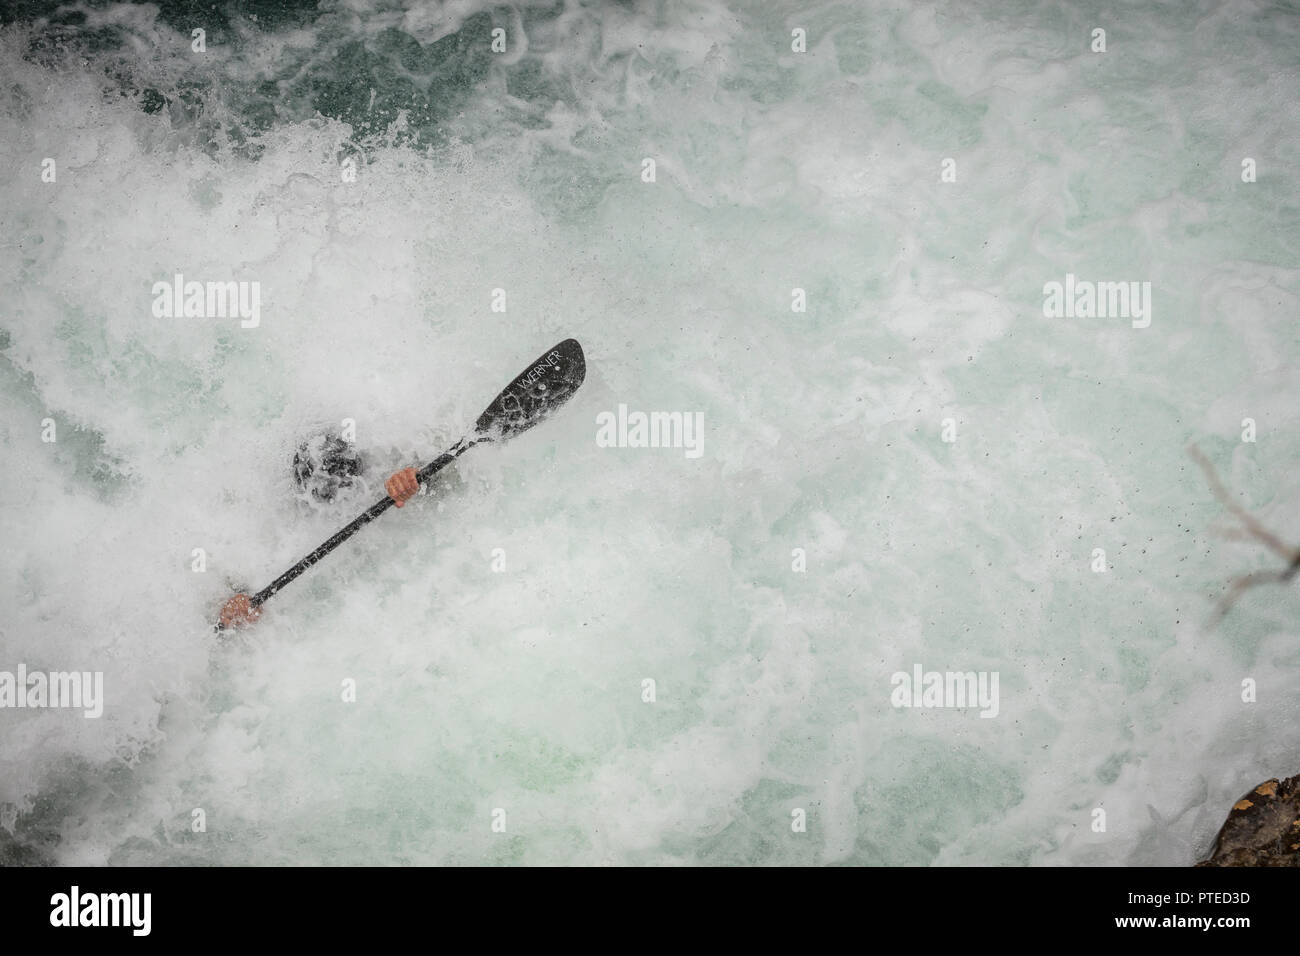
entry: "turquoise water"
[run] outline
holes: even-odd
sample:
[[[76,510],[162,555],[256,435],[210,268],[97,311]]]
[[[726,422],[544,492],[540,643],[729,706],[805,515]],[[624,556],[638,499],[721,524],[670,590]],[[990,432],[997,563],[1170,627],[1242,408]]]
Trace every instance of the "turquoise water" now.
[[[1279,564],[1256,543],[1235,541],[1185,446],[1195,441],[1267,526],[1299,545],[1297,296],[1300,21],[1293,6],[1264,3],[1000,4],[587,3],[502,6],[352,0],[306,4],[16,5],[0,30],[0,528],[0,669],[103,670],[105,714],[0,709],[0,820],[10,848],[62,863],[1187,864],[1202,857],[1233,800],[1262,779],[1297,772],[1300,595],[1281,587],[1253,589],[1219,625],[1206,626],[1215,599],[1234,575]],[[506,446],[473,450],[432,494],[384,517],[274,599],[254,631],[218,646],[206,627],[232,586],[260,588],[380,495],[384,468],[430,460],[464,433],[491,397],[543,349],[570,335],[585,345],[589,379],[563,413]],[[375,467],[355,499],[315,508],[295,495],[288,463],[303,436],[347,417]],[[151,287],[176,275],[260,282],[261,320],[155,317]],[[619,407],[703,414],[703,454],[598,445],[596,417]],[[891,707],[892,674],[924,669],[998,673],[999,712]],[[1043,316],[1045,283],[1081,280],[1151,283],[1151,320]]]

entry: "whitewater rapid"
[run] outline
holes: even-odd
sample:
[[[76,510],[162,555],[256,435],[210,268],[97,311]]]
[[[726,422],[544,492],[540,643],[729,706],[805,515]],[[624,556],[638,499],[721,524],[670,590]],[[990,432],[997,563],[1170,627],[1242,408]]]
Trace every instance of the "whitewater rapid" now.
[[[1271,564],[1260,547],[1213,534],[1221,510],[1184,448],[1196,441],[1269,528],[1299,544],[1297,267],[1298,19],[1266,3],[1109,5],[737,3],[450,5],[350,1],[266,6],[261,20],[219,11],[196,55],[187,16],[124,3],[0,27],[0,667],[102,672],[104,713],[0,708],[0,851],[62,863],[597,864],[1187,864],[1202,856],[1231,802],[1260,779],[1297,772],[1300,666],[1296,589],[1256,589],[1217,627],[1204,624],[1229,577]],[[465,434],[490,398],[544,349],[571,335],[586,349],[587,383],[554,419],[507,444],[467,453],[429,494],[390,512],[276,597],[255,629],[218,644],[209,625],[231,588],[259,589],[382,494],[384,470],[429,461]],[[293,486],[291,457],[303,437],[349,419],[373,466],[354,498],[313,506]],[[1152,321],[1044,316],[1044,285],[1067,277],[1151,283]],[[260,321],[154,315],[152,287],[175,276],[260,283]],[[930,670],[999,674],[998,713],[892,705],[892,676]],[[597,441],[600,417],[624,406],[702,421],[702,454]],[[1089,49],[1094,27],[1107,28],[1107,53]]]

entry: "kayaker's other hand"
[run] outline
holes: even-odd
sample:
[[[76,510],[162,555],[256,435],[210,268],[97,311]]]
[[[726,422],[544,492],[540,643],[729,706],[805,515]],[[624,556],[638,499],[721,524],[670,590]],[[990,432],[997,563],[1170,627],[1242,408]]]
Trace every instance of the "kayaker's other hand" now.
[[[220,618],[221,628],[226,629],[248,626],[255,622],[262,613],[261,608],[253,605],[248,595],[241,593],[233,596],[226,602],[221,611]]]
[[[386,491],[399,508],[419,491],[419,486],[414,468],[409,467],[395,473],[387,481],[385,485]]]

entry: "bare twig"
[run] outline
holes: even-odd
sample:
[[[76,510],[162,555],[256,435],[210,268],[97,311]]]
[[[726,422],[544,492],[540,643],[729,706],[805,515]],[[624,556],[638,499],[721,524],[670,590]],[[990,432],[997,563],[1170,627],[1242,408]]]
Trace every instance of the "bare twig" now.
[[[1249,534],[1262,542],[1285,560],[1291,561],[1300,556],[1300,550],[1291,548],[1266,529],[1251,515],[1231,498],[1209,460],[1194,443],[1188,449],[1188,453],[1202,469],[1215,496],[1226,509],[1240,520]]]
[[[1224,529],[1212,528],[1211,530],[1215,535],[1224,540],[1239,542],[1255,541],[1255,536],[1247,531],[1235,528]]]
[[[1216,499],[1241,523],[1242,527],[1221,532],[1223,536],[1238,540],[1257,540],[1288,562],[1288,567],[1281,571],[1259,571],[1233,578],[1229,583],[1228,590],[1218,603],[1209,624],[1218,624],[1243,593],[1254,586],[1269,583],[1287,583],[1300,572],[1300,548],[1292,548],[1262,526],[1256,519],[1231,497],[1208,458],[1194,443],[1187,448],[1188,454],[1201,468]]]

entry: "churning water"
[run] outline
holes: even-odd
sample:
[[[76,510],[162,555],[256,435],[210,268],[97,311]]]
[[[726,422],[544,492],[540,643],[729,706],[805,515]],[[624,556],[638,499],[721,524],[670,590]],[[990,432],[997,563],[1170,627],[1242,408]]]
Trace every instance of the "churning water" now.
[[[1279,559],[1215,532],[1223,512],[1184,449],[1196,441],[1244,503],[1287,540],[1300,543],[1299,309],[1300,16],[1293,5],[1264,2],[633,2],[445,3],[399,0],[144,4],[7,2],[0,38],[0,670],[103,672],[103,716],[67,709],[0,708],[0,858],[67,863],[541,863],[1186,864],[1202,856],[1233,799],[1264,778],[1300,770],[1300,594],[1280,587],[1251,589],[1220,625],[1205,624],[1228,579]],[[571,335],[587,349],[588,383],[554,419],[505,445],[474,449],[428,495],[384,516],[271,601],[259,625],[219,644],[208,627],[232,587],[260,588],[381,494],[386,469],[429,460],[461,436],[496,392],[548,346]],[[291,458],[304,438],[350,419],[369,467],[350,495],[325,505],[297,491]],[[997,675],[997,708],[896,707],[897,680],[915,669]],[[258,318],[167,315],[153,289],[180,274],[188,281],[257,283]],[[624,407],[703,421],[699,450],[598,443],[598,417]],[[1145,314],[1045,315],[1045,285],[1150,282]]]

